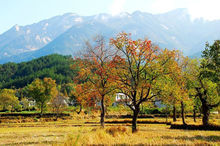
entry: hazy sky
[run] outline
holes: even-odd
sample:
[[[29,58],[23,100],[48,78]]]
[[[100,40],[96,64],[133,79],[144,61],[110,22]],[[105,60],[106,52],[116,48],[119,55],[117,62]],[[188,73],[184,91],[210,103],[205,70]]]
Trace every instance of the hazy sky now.
[[[161,13],[169,11],[178,8],[188,8],[189,13],[191,14],[193,18],[203,17],[203,18],[211,20],[216,19],[220,19],[220,0],[0,0],[0,34],[7,30],[16,24],[21,25],[25,25],[34,23],[44,19],[46,19],[56,15],[61,15],[68,12],[76,13],[80,15],[94,15],[100,13],[109,13],[115,15],[123,11],[131,13],[138,10],[155,14],[156,13]]]

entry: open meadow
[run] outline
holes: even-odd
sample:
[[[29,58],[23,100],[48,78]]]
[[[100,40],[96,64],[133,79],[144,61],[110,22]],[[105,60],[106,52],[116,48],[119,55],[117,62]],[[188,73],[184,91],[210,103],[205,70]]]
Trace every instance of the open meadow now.
[[[106,119],[106,124],[104,129],[101,128],[99,122],[99,116],[80,116],[78,115],[66,120],[60,119],[56,121],[48,121],[41,119],[37,122],[29,122],[23,123],[18,120],[17,123],[0,123],[0,145],[83,145],[81,144],[88,145],[94,144],[97,145],[101,144],[112,145],[131,145],[135,144],[146,145],[163,145],[161,144],[170,145],[180,145],[184,144],[191,145],[220,145],[220,131],[189,130],[182,130],[170,129],[170,125],[162,124],[148,124],[138,123],[138,132],[132,134],[131,127],[131,123],[115,124],[108,124],[108,122],[121,121],[125,121],[130,119]],[[154,122],[164,122],[166,118],[150,118],[146,119],[140,119],[137,121]],[[192,118],[187,118],[186,122],[190,124],[195,124],[192,120]],[[196,124],[201,124],[201,119],[199,119]],[[179,117],[177,123],[181,123],[181,119]],[[220,121],[215,119],[214,122],[219,123]],[[169,121],[173,121],[170,118]]]

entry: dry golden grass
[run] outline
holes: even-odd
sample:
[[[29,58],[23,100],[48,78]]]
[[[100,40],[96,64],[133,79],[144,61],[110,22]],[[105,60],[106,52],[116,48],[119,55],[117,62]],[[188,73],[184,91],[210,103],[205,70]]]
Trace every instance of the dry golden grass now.
[[[138,126],[139,132],[132,134],[131,131],[131,124],[106,124],[104,129],[100,128],[99,124],[85,124],[85,122],[98,122],[99,118],[95,116],[89,116],[75,115],[73,119],[69,120],[61,120],[50,122],[43,121],[39,122],[19,123],[0,123],[0,145],[84,145],[100,144],[113,145],[120,144],[131,145],[135,144],[154,145],[170,144],[177,145],[184,144],[193,145],[198,144],[202,145],[206,144],[215,145],[220,145],[220,131],[201,131],[183,130],[179,130],[169,129],[170,125],[160,124],[139,124]],[[155,119],[141,119],[139,120],[165,121],[165,118],[157,118]],[[187,123],[194,123],[191,118],[187,118]],[[177,123],[181,123],[181,119],[178,119]],[[201,123],[201,118],[198,122]],[[110,120],[116,120],[115,118]]]
[[[169,126],[158,124],[150,124],[148,125],[143,125],[139,126],[139,131],[136,133],[132,134],[131,131],[130,127],[124,126],[123,127],[119,129],[124,129],[122,130],[116,130],[119,128],[115,128],[115,131],[111,128],[106,127],[105,129],[95,128],[90,130],[85,128],[80,132],[77,133],[79,134],[75,134],[69,135],[69,136],[67,140],[64,144],[65,145],[70,145],[74,144],[81,145],[96,145],[100,144],[109,145],[133,145],[137,144],[148,145],[160,145],[164,144],[179,145],[183,144],[188,145],[196,145],[194,144],[203,145],[207,144],[214,145],[220,145],[220,132],[218,131],[200,131],[178,130],[173,130],[169,129]]]

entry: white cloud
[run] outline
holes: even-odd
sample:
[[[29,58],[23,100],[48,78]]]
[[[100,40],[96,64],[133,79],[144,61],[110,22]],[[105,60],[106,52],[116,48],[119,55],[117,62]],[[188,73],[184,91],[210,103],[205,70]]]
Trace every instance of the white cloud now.
[[[123,11],[123,8],[125,4],[126,0],[113,0],[112,4],[109,9],[110,9],[110,13],[113,15],[119,14],[119,13]]]
[[[209,20],[220,19],[220,0],[195,0],[190,3],[188,7],[189,11],[193,18],[203,17],[204,18]]]
[[[175,0],[154,0],[151,6],[153,11],[155,11],[152,13],[162,13],[175,9],[176,5],[175,7]]]
[[[202,17],[209,20],[218,19],[220,19],[220,0],[153,0],[151,6],[151,12],[154,13],[163,13],[174,9],[181,8],[187,8],[193,19]]]

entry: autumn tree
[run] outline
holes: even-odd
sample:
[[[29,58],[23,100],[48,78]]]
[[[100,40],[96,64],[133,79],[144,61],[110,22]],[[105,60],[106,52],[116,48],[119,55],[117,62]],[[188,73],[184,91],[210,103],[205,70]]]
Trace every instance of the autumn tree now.
[[[42,115],[47,106],[48,102],[57,95],[58,91],[57,93],[56,83],[55,80],[50,79],[52,78],[44,78],[43,80],[37,79],[32,82],[32,83],[27,86],[27,89],[29,96],[35,100],[37,105],[40,109],[41,115]]]
[[[185,115],[184,117],[186,103],[188,103],[189,99],[187,86],[186,79],[186,69],[188,62],[188,58],[183,56],[181,52],[177,51],[175,51],[175,55],[171,58],[167,64],[162,67],[172,69],[176,69],[175,70],[171,70],[168,74],[161,76],[158,78],[156,83],[153,87],[153,89],[157,91],[157,98],[161,101],[167,105],[172,106],[173,110],[173,120],[175,123],[176,119],[176,107],[181,104],[181,112],[183,124],[187,124],[185,122]]]
[[[12,89],[4,89],[0,90],[0,106],[1,110],[8,110],[10,111],[16,108],[19,104],[18,96],[17,98],[15,95],[15,93],[16,91]]]
[[[172,114],[173,122],[176,122],[177,118],[176,120],[177,106],[179,105],[181,97],[181,90],[179,86],[176,81],[174,81],[172,77],[164,77],[157,80],[157,81],[154,88],[159,91],[157,96],[158,100],[162,101],[163,104],[172,108]]]
[[[181,115],[183,124],[186,125],[185,118],[185,106],[191,102],[191,99],[189,97],[189,93],[187,83],[188,80],[190,75],[189,76],[188,68],[191,67],[190,64],[190,59],[188,57],[184,57],[182,53],[179,52],[176,58],[176,60],[178,64],[179,68],[179,72],[176,72],[174,73],[175,77],[173,79],[175,83],[176,81],[176,89],[178,92],[179,98],[178,98],[180,102],[181,106]]]
[[[84,82],[86,83],[77,84],[74,88],[73,92],[72,92],[76,100],[75,102],[76,104],[75,103],[75,108],[74,112],[78,113],[76,114],[80,114],[80,113],[83,109],[88,110],[88,111],[97,109],[97,105],[99,102],[99,98],[97,97],[97,93],[95,92],[91,92],[89,88],[90,84],[89,82]]]
[[[96,42],[91,44],[88,40],[86,43],[86,49],[85,53],[82,58],[77,59],[78,65],[80,66],[81,70],[79,71],[79,75],[76,79],[78,83],[76,87],[77,93],[77,97],[79,102],[84,103],[86,102],[89,106],[93,105],[94,106],[100,103],[101,110],[100,121],[101,126],[104,127],[104,120],[106,108],[106,103],[108,103],[111,94],[114,90],[114,82],[112,82],[112,68],[114,67],[114,63],[112,59],[113,55],[114,57],[114,52],[109,48],[107,46],[103,37],[102,36],[98,36],[93,40]]]
[[[133,112],[132,125],[132,132],[137,131],[137,121],[138,115],[140,111],[140,105],[144,102],[148,101],[153,98],[157,96],[159,90],[153,90],[156,83],[159,78],[164,75],[172,73],[175,69],[170,62],[175,55],[175,51],[170,51],[166,49],[164,50],[159,49],[157,46],[153,45],[151,41],[147,39],[143,40],[140,39],[136,40],[132,40],[130,35],[125,33],[120,33],[115,39],[111,39],[111,43],[116,49],[120,54],[114,58],[114,59],[117,64],[115,73],[116,75],[116,81],[118,90],[123,93],[127,96],[127,101],[126,103]]]

